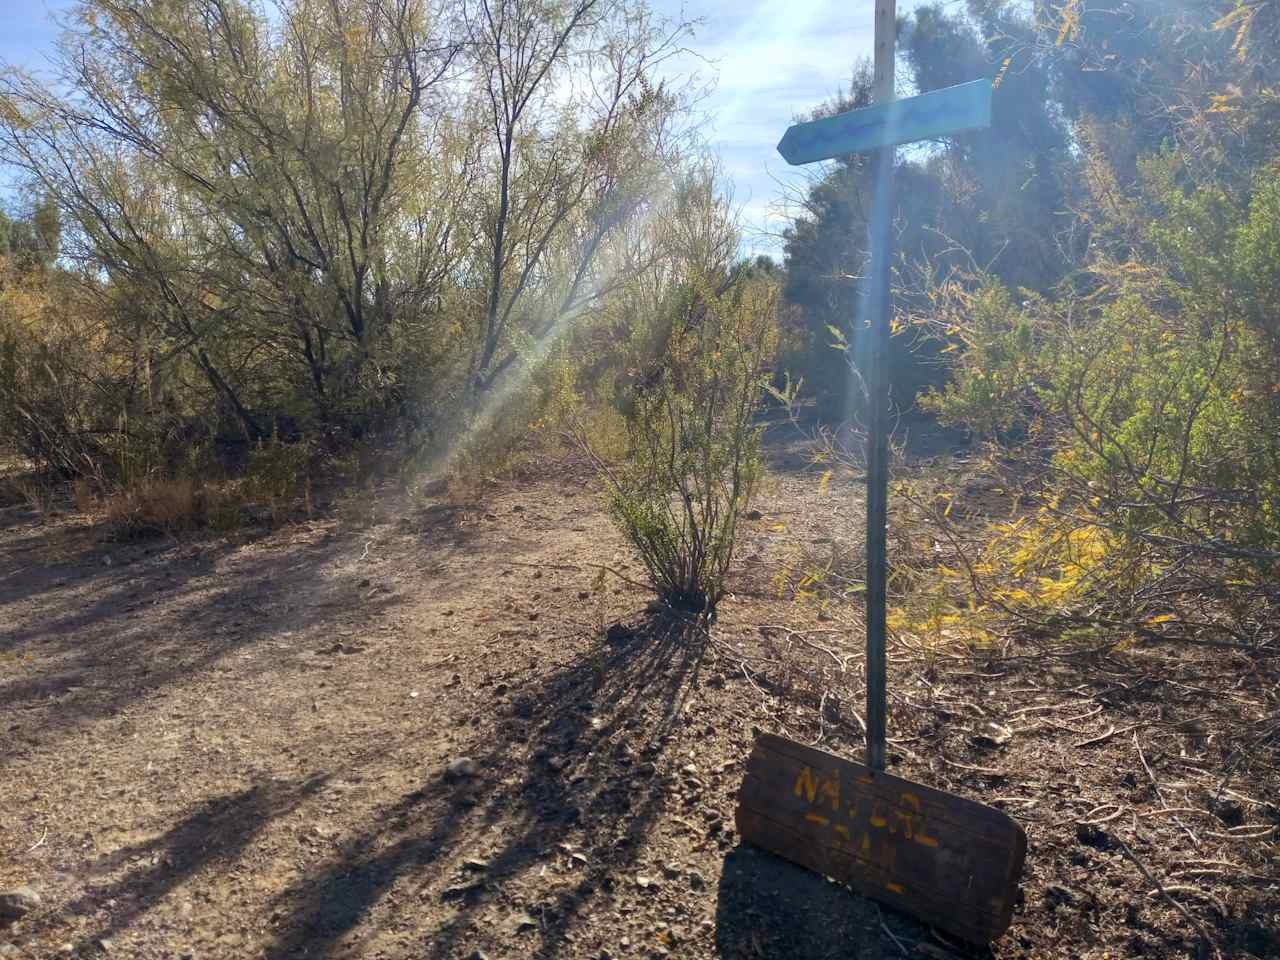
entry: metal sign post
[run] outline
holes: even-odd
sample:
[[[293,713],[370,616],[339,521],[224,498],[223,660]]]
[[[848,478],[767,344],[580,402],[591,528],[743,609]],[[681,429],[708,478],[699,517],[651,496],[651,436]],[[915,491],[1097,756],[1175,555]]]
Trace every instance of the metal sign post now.
[[[895,145],[991,125],[991,82],[982,80],[899,101],[894,99],[895,0],[876,0],[875,105],[790,127],[777,147],[788,163],[801,164],[871,150],[869,260],[863,304],[869,410],[867,524],[867,746],[865,766],[768,733],[757,736],[739,795],[736,822],[743,840],[850,885],[854,889],[980,944],[1000,936],[1009,927],[1026,853],[1026,832],[1003,812],[885,773],[886,520],[888,485],[888,347],[892,309],[890,289]]]
[[[869,227],[869,260],[864,297],[867,329],[866,378],[868,391],[866,576],[867,634],[867,766],[877,772],[885,769],[885,670],[887,566],[886,545],[888,482],[888,347],[892,309],[890,285],[894,183],[895,145],[989,126],[991,121],[991,81],[975,81],[899,101],[894,99],[894,67],[896,40],[896,0],[875,0],[874,106],[791,126],[777,147],[789,164],[804,164],[866,150],[872,151],[871,175],[872,211]]]
[[[866,671],[867,683],[866,738],[866,765],[877,772],[885,770],[886,666],[886,601],[887,567],[886,542],[888,479],[888,399],[887,354],[891,311],[890,284],[895,148],[891,142],[877,148],[872,161],[872,213],[869,234],[870,251],[866,303],[869,332],[867,374],[868,402],[866,538]],[[894,99],[896,35],[896,0],[877,0],[875,17],[874,98],[877,104],[887,104]]]

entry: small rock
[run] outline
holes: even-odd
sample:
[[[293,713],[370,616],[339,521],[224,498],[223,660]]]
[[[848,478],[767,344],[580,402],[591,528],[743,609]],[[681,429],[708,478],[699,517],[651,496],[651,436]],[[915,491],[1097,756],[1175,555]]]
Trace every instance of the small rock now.
[[[581,853],[573,853],[570,858],[572,863],[582,866],[587,866],[589,862],[587,857]]]
[[[358,586],[360,588],[368,588],[371,584],[371,580],[368,578],[364,578],[359,581]]]
[[[661,880],[644,875],[637,875],[635,882],[638,887],[643,890],[656,890],[661,888]]]
[[[1046,901],[1069,904],[1074,902],[1077,898],[1075,893],[1068,887],[1062,884],[1056,883],[1048,883],[1044,889],[1043,896]]]
[[[698,767],[694,764],[690,763],[681,768],[681,773],[688,777],[695,777],[698,775],[699,771]]]
[[[441,899],[445,901],[464,899],[480,892],[484,889],[484,885],[483,881],[477,881],[466,884],[459,884],[448,887],[441,893]]]
[[[103,953],[111,953],[114,947],[114,944],[112,940],[108,938],[101,938],[95,941],[95,946]]]
[[[568,761],[564,758],[560,756],[551,756],[547,761],[547,765],[554,771],[559,772],[563,770],[567,765]]]
[[[970,737],[970,741],[974,746],[984,749],[994,749],[1002,747],[1008,743],[1012,736],[1012,732],[1010,728],[994,722],[987,722]]]
[[[40,906],[41,898],[35,890],[28,886],[22,886],[0,893],[0,919],[13,920],[22,918]]]
[[[692,889],[703,889],[706,885],[705,879],[699,872],[691,870],[688,874],[687,879]]]
[[[476,858],[469,858],[463,861],[463,869],[472,872],[484,872],[488,870],[490,865],[488,861]]]
[[[488,955],[483,951],[479,949],[476,949],[469,955],[468,960],[489,960]]]
[[[672,862],[668,862],[662,866],[662,870],[666,878],[673,879],[681,875],[683,871],[679,864]]]
[[[656,774],[657,767],[652,761],[647,761],[640,764],[636,767],[636,773],[642,776],[648,777]]]
[[[635,637],[635,631],[631,628],[623,624],[615,622],[608,627],[606,631],[606,638],[608,642],[616,644],[625,644]]]
[[[1229,799],[1227,800],[1214,800],[1210,802],[1210,809],[1223,823],[1229,827],[1239,826],[1245,822],[1245,810],[1239,802]]]
[[[446,769],[446,778],[452,780],[471,778],[477,776],[478,770],[477,763],[470,757],[461,757],[451,761]]]
[[[579,591],[578,596],[578,600],[588,600],[591,595],[589,591]]]
[[[1099,850],[1109,850],[1114,846],[1114,842],[1107,831],[1090,824],[1079,823],[1076,828],[1077,839],[1081,843]]]
[[[526,913],[516,913],[509,918],[506,924],[506,928],[510,934],[518,934],[526,930],[538,928],[538,921]]]
[[[756,509],[752,509],[745,514],[745,518],[750,521],[757,521],[762,519],[763,515],[761,511]]]
[[[0,945],[0,958],[17,958],[20,956],[19,949],[15,944],[7,943]]]

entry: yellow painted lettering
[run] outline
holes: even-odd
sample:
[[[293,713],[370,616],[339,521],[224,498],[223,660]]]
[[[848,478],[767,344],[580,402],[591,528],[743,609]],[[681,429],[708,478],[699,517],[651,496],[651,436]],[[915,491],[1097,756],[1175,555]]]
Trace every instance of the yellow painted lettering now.
[[[809,803],[813,803],[817,792],[818,782],[814,777],[812,771],[808,766],[803,766],[797,778],[793,791],[796,797],[805,797]]]
[[[839,806],[840,785],[838,777],[821,783],[820,791],[821,795],[827,798],[830,803],[832,810],[838,812]]]
[[[874,827],[882,829],[886,827],[888,822],[883,815],[883,805],[878,801],[873,805],[869,820],[870,824]]]
[[[902,885],[895,882],[889,881],[885,885],[888,890],[900,895],[905,894],[905,889]]]
[[[907,818],[907,837],[923,845],[930,847],[938,847],[938,842],[936,838],[924,832],[922,823],[912,823],[912,814],[901,814]],[[905,792],[901,794],[900,800],[903,805],[908,806],[914,811],[914,816],[922,818],[922,808],[918,797],[911,793]]]
[[[826,817],[811,812],[806,814],[806,820],[825,827],[830,825],[830,820]]]
[[[895,808],[894,813],[895,818],[899,821],[902,827],[904,835],[907,839],[913,839],[913,814],[900,808]],[[901,797],[903,803],[907,802],[908,798],[915,799],[913,795],[904,793]],[[916,806],[918,810],[918,800]]]

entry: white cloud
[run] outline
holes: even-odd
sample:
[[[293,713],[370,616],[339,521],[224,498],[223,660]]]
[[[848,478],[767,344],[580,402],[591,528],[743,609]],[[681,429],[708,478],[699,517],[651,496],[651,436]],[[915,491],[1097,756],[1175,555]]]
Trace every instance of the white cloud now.
[[[806,112],[835,95],[850,79],[855,62],[872,55],[873,3],[869,0],[708,0],[683,3],[678,0],[654,0],[654,9],[664,16],[704,20],[690,45],[699,56],[685,56],[669,65],[673,73],[697,72],[717,79],[716,91],[702,107],[708,115],[707,138],[720,153],[727,173],[733,178],[737,203],[742,204],[747,245],[754,251],[777,253],[775,245],[759,236],[761,231],[777,231],[779,224],[769,222],[768,214],[783,190],[777,181],[798,182],[805,174],[788,166],[775,151],[777,142],[798,113]]]

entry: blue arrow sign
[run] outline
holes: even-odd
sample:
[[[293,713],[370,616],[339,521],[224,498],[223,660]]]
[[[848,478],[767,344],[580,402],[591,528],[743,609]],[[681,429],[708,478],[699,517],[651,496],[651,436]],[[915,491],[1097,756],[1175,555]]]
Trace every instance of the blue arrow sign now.
[[[948,87],[906,99],[892,101],[789,127],[776,148],[790,165],[800,165],[885,146],[950,135],[964,131],[989,127],[991,122],[992,83],[989,78]]]

